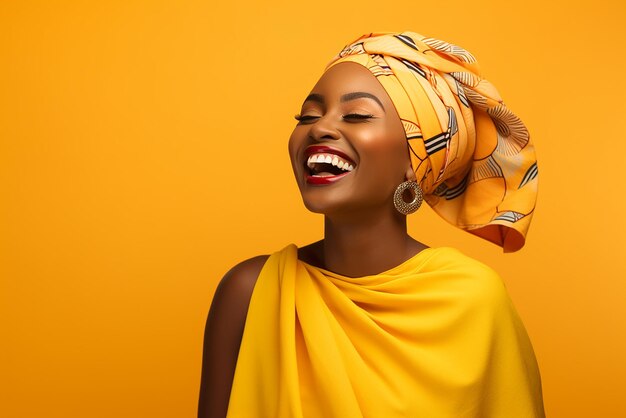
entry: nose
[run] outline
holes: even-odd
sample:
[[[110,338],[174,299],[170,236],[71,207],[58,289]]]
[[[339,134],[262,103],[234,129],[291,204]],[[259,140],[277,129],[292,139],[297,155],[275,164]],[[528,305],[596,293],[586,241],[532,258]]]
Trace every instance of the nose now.
[[[309,136],[316,141],[333,140],[339,139],[341,135],[336,126],[337,122],[333,120],[334,116],[328,112],[327,114],[319,118],[315,123],[311,125],[311,128],[309,132]]]

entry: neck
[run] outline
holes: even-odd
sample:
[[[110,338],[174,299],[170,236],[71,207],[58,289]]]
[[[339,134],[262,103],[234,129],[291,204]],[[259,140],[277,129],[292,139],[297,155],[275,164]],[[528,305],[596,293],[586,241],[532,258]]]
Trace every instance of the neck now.
[[[350,277],[358,277],[377,274],[399,265],[425,247],[418,243],[409,236],[407,232],[406,217],[398,214],[393,214],[389,216],[376,216],[365,219],[352,216],[350,219],[325,217],[324,238],[322,252],[325,268],[333,272]]]

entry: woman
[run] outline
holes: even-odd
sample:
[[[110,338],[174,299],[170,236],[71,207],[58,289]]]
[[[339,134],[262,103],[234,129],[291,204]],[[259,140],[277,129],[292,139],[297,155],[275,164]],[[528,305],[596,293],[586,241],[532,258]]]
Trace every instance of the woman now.
[[[450,223],[512,251],[522,248],[535,204],[537,173],[534,151],[524,124],[503,104],[496,89],[479,75],[474,56],[460,47],[410,32],[398,34],[368,34],[347,45],[328,67],[303,104],[288,146],[293,169],[306,208],[325,215],[324,239],[299,249],[292,244],[269,256],[259,256],[238,264],[225,275],[216,291],[207,322],[199,417],[477,417],[544,417],[539,371],[530,341],[497,273],[451,247],[431,248],[407,235],[406,215],[417,210],[423,198]]]

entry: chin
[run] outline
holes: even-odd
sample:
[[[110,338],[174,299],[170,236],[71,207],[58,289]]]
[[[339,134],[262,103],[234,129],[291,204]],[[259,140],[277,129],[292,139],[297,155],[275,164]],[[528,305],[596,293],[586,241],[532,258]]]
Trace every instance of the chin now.
[[[315,193],[306,192],[302,194],[302,199],[303,203],[307,210],[314,213],[325,214],[329,213],[334,212],[338,209],[345,207],[346,203],[343,199],[338,199],[328,195],[322,196],[318,195],[314,197]]]
[[[319,199],[307,199],[303,197],[303,202],[306,209],[313,213],[326,214],[332,211],[336,205],[331,204],[330,202],[322,201]]]
[[[304,206],[311,212],[326,215],[345,213],[357,213],[362,206],[358,204],[349,195],[339,194],[324,193],[324,196],[316,195],[313,193],[302,193],[302,199]]]

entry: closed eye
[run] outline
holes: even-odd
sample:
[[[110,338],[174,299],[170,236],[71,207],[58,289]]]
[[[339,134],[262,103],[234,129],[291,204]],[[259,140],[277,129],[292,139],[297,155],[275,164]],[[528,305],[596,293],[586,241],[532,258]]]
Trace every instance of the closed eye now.
[[[305,123],[319,118],[319,116],[305,115],[298,114],[293,117],[299,122],[297,123]]]
[[[374,115],[370,114],[363,114],[351,113],[353,114],[349,114],[343,115],[343,118],[347,120],[358,121],[370,119],[374,118]]]
[[[374,115],[370,114],[362,114],[352,113],[350,114],[342,115],[344,120],[353,121],[363,121],[374,118]],[[297,114],[293,117],[300,123],[305,123],[313,121],[320,118],[320,116],[306,115]]]

